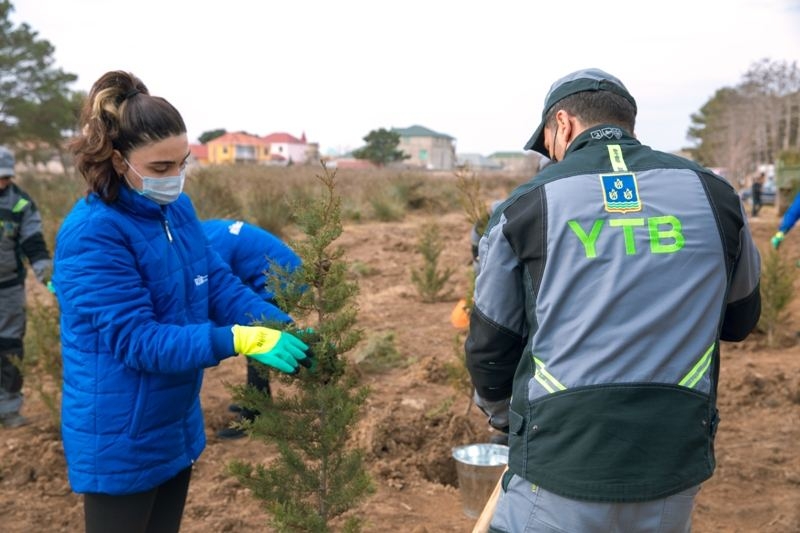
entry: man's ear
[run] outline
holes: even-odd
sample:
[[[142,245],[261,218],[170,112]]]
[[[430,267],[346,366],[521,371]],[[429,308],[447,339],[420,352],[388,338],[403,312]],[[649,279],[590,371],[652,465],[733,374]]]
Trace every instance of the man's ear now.
[[[112,159],[111,157],[112,164],[117,174],[121,176],[125,173],[128,168],[128,164],[122,155],[119,151],[115,149],[112,153]]]
[[[565,148],[570,144],[576,135],[576,131],[575,118],[567,113],[565,111],[560,118],[559,122],[562,128],[564,144]]]

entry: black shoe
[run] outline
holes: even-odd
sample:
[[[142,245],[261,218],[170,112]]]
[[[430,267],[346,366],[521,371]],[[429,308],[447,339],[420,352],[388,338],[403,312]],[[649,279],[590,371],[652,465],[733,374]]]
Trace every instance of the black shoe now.
[[[237,427],[230,427],[230,426],[219,430],[216,434],[218,438],[230,440],[237,439],[247,436],[247,431]],[[242,408],[240,414],[233,422],[241,423],[244,422],[253,422],[255,418],[256,414],[255,412]]]
[[[242,411],[243,410],[241,406],[237,404],[233,403],[228,406],[228,411],[234,413],[238,413]]]
[[[15,428],[23,426],[28,424],[29,422],[25,417],[16,412],[12,412],[0,416],[0,425],[6,428]]]
[[[248,434],[243,430],[238,428],[228,427],[217,431],[216,435],[219,439],[226,440],[233,440],[243,438]]]

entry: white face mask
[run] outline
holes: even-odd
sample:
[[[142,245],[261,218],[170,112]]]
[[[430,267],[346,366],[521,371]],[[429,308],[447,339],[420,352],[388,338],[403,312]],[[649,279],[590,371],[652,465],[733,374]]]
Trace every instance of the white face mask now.
[[[176,176],[161,177],[159,178],[142,176],[126,159],[125,161],[131,170],[141,178],[142,182],[142,190],[137,192],[142,195],[161,205],[166,205],[171,203],[178,199],[183,190],[185,179],[185,169],[181,169],[180,174]]]

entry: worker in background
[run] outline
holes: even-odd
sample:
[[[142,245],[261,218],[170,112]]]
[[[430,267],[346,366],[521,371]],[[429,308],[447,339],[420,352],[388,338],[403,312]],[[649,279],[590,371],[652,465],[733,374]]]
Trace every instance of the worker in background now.
[[[288,273],[294,271],[302,262],[291,248],[280,239],[262,228],[240,220],[226,219],[210,219],[202,222],[203,230],[212,247],[230,267],[233,273],[264,300],[269,303],[275,305],[274,296],[267,284],[268,277],[277,265]],[[247,384],[270,395],[270,385],[266,372],[260,372],[256,364],[247,359]],[[223,439],[235,439],[243,437],[245,433],[242,429],[235,427],[227,427],[217,431],[217,436]],[[236,404],[231,404],[228,409],[239,414],[240,419],[253,420],[258,413],[242,408]]]
[[[23,374],[20,366],[24,356],[24,338],[26,327],[25,259],[29,263],[38,281],[49,286],[52,269],[52,262],[43,234],[41,216],[32,198],[13,181],[15,174],[15,158],[11,151],[4,147],[0,147],[0,426],[7,428],[18,427],[27,424],[27,419],[19,413],[23,403]]]

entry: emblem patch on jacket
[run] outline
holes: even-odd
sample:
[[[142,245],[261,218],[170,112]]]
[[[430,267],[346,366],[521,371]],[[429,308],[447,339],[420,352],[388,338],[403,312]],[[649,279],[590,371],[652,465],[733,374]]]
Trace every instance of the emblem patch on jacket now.
[[[642,204],[639,197],[637,181],[634,173],[623,173],[603,174],[599,175],[604,195],[603,199],[604,203],[605,211],[621,213],[642,211]]]
[[[243,221],[235,221],[235,222],[229,225],[228,227],[229,233],[230,233],[234,235],[239,235],[241,230],[243,226]]]

